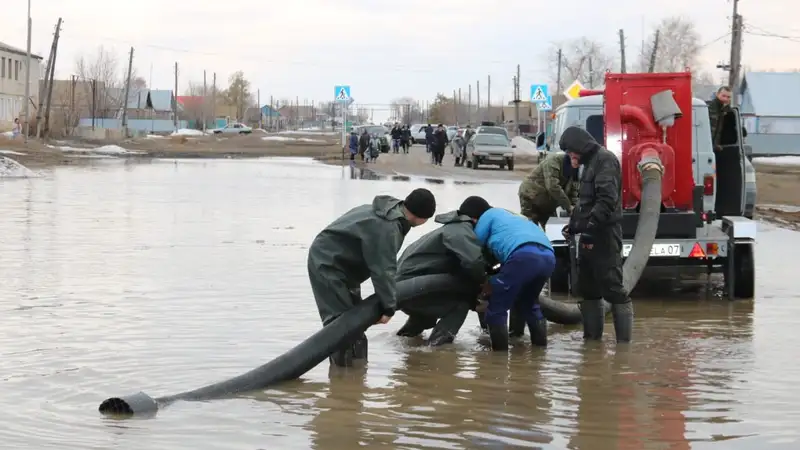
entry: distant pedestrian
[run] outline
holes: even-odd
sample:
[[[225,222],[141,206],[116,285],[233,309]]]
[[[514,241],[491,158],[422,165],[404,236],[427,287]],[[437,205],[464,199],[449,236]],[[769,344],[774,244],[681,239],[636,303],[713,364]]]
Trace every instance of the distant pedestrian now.
[[[18,117],[14,119],[14,124],[12,130],[12,138],[16,138],[17,136],[21,134],[21,125]]]

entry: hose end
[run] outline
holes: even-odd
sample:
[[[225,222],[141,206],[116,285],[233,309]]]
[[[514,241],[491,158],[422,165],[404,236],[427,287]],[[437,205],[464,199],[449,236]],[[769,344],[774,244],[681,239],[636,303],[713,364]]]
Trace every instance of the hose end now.
[[[642,173],[652,170],[656,170],[663,175],[664,171],[664,167],[659,157],[657,156],[643,156],[639,162],[637,166],[641,174]]]
[[[122,397],[114,397],[104,400],[100,405],[98,409],[102,415],[117,418],[126,418],[134,416],[155,416],[158,410],[158,403],[151,397],[143,392],[140,392],[135,394]]]

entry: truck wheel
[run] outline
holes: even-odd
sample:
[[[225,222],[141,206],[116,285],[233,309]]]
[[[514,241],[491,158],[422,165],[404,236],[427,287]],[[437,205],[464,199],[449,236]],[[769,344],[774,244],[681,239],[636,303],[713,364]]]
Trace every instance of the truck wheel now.
[[[472,160],[472,168],[473,170],[477,170],[479,165],[477,157],[473,157]]]
[[[506,166],[505,164],[500,164],[499,167],[501,170],[505,170]]]
[[[733,290],[734,298],[741,299],[750,299],[754,297],[755,293],[755,270],[753,244],[738,244],[734,246],[734,254],[728,256],[728,264],[732,263],[735,277],[734,280],[728,280],[728,275],[727,266],[725,269],[725,285],[726,289],[730,289],[730,282],[733,281]]]
[[[511,171],[515,170],[514,169],[514,160],[513,158],[509,158],[507,161],[508,170]]]

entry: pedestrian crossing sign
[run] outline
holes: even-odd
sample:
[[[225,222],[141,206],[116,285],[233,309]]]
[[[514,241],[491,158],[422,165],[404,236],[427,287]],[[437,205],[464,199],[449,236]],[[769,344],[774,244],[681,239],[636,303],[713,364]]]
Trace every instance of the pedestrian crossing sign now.
[[[334,87],[335,100],[339,102],[347,102],[351,98],[350,91],[350,86],[346,85],[338,85]]]
[[[545,84],[537,84],[531,85],[530,96],[530,103],[543,103],[547,101],[549,97],[548,86]]]

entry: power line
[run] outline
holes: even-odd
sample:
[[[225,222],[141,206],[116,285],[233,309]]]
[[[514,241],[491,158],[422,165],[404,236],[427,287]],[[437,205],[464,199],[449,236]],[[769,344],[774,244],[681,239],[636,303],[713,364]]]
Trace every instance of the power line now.
[[[745,33],[750,35],[764,37],[768,37],[796,42],[800,42],[800,36],[794,36],[775,33],[769,31],[754,25],[748,22],[745,26]],[[752,29],[754,31],[749,31],[748,29]]]

